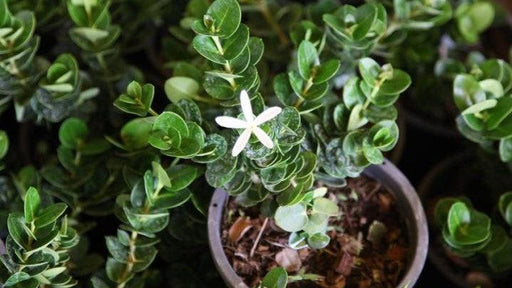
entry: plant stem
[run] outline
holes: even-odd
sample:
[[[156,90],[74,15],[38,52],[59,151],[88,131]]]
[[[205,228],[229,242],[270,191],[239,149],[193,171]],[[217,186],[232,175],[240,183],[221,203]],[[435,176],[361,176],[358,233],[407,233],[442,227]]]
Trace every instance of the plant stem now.
[[[128,281],[125,280],[130,276],[130,275],[132,271],[135,261],[136,262],[135,254],[136,244],[135,246],[138,235],[138,232],[132,231],[129,246],[129,250],[128,261],[125,270],[121,279],[124,282],[119,284],[115,287],[120,288],[124,288],[126,285]]]
[[[218,101],[217,101],[214,99],[210,99],[202,97],[198,95],[195,95],[191,97],[192,99],[197,101],[200,102],[211,104],[218,105]]]
[[[224,50],[218,36],[213,36],[211,37],[214,42],[219,54],[224,55]],[[232,68],[227,60],[225,64],[224,63],[224,68],[227,73],[232,74]],[[233,87],[237,86],[233,79],[226,79],[230,84]]]
[[[260,9],[261,12],[265,20],[269,25],[276,33],[278,37],[280,42],[283,46],[288,46],[289,42],[288,38],[279,25],[272,16],[269,9],[267,2],[267,0],[261,0],[259,5]]]
[[[255,241],[251,249],[249,257],[252,258],[259,243],[263,233],[267,225],[268,221],[268,219],[270,218],[266,217]]]
[[[153,116],[159,116],[159,115],[156,111],[151,108],[149,108],[148,112]]]
[[[305,86],[301,94],[304,95],[306,95],[309,91],[309,90],[313,85],[313,77],[310,77],[307,81]],[[300,96],[297,102],[296,102],[294,106],[297,108],[298,107],[304,102],[304,99],[301,97]]]

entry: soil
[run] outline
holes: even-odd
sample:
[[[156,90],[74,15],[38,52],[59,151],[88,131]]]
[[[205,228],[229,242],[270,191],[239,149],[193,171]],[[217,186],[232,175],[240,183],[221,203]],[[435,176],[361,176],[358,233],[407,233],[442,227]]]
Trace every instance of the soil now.
[[[222,235],[224,250],[235,271],[251,287],[256,287],[269,270],[277,266],[284,266],[290,275],[316,274],[318,279],[314,281],[305,280],[289,283],[288,287],[364,288],[375,287],[396,287],[407,266],[409,257],[408,241],[404,224],[395,206],[395,199],[387,189],[371,178],[363,176],[348,180],[348,185],[343,188],[329,188],[328,197],[338,203],[342,216],[338,217],[331,217],[329,227],[333,227],[328,233],[332,240],[326,248],[319,250],[307,248],[296,251],[287,247],[289,233],[281,231],[271,220],[260,215],[257,207],[247,209],[238,207],[234,200],[229,201],[224,217]],[[374,220],[385,225],[386,229],[378,241],[368,241],[369,229]],[[263,225],[264,227],[261,237],[251,258],[251,251]]]

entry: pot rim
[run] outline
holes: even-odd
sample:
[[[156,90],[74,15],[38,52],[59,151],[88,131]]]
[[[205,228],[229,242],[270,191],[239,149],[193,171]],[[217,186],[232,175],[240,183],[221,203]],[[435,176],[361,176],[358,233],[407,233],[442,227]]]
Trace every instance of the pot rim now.
[[[413,251],[410,256],[408,267],[397,288],[413,287],[420,275],[427,257],[428,241],[428,230],[425,213],[420,200],[415,190],[408,180],[396,166],[386,159],[383,165],[372,165],[367,168],[363,174],[372,178],[388,187],[397,200],[398,209],[404,220],[410,244]],[[241,277],[238,276],[232,267],[225,254],[221,238],[221,227],[224,208],[227,203],[228,196],[227,192],[221,189],[216,189],[209,206],[208,217],[208,240],[214,263],[222,277],[228,286],[234,288],[248,288]]]

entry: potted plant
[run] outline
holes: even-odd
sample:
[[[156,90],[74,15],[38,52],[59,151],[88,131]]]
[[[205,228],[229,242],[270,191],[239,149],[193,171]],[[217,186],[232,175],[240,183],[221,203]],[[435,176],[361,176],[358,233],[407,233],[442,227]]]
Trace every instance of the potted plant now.
[[[510,130],[508,126],[511,105],[510,98],[512,67],[503,60],[489,59],[474,65],[470,72],[458,74],[455,78],[453,86],[454,100],[461,114],[456,119],[458,129],[463,136],[482,147],[480,152],[460,156],[447,160],[432,171],[425,179],[420,188],[420,193],[429,207],[429,214],[436,241],[443,244],[443,249],[431,249],[431,259],[453,279],[457,279],[458,283],[463,286],[476,285],[491,287],[505,282],[512,266],[505,255],[510,253],[510,237],[507,231],[510,223],[507,212],[510,195],[508,191],[512,187],[510,181],[510,146],[508,146]],[[468,176],[476,173],[482,175],[481,179],[475,182]],[[440,263],[454,263],[458,265],[444,265]],[[441,268],[441,265],[452,268]]]
[[[349,5],[343,6],[334,14],[327,14],[323,17],[330,27],[327,34],[310,22],[303,22],[297,28],[295,36],[299,40],[295,65],[287,72],[273,78],[276,97],[284,107],[265,108],[264,97],[258,93],[258,71],[255,67],[264,50],[260,39],[249,36],[248,27],[240,23],[240,9],[236,1],[219,0],[212,3],[204,16],[191,25],[196,34],[192,43],[194,48],[210,62],[211,70],[206,72],[203,87],[208,96],[199,96],[200,87],[197,83],[184,93],[174,93],[172,79],[167,82],[168,96],[176,102],[181,98],[191,98],[225,107],[223,115],[214,118],[218,126],[233,129],[216,132],[226,138],[230,152],[207,164],[205,176],[209,184],[236,196],[236,200],[227,202],[226,193],[218,189],[210,205],[209,240],[216,262],[227,284],[232,287],[256,285],[285,287],[287,281],[312,280],[326,285],[346,281],[352,285],[366,279],[350,278],[350,267],[364,248],[373,250],[364,257],[373,257],[380,243],[394,244],[401,267],[410,267],[409,273],[400,270],[388,278],[384,276],[385,270],[380,270],[367,284],[380,281],[393,285],[413,285],[423,264],[427,237],[422,219],[423,214],[410,185],[390,163],[385,169],[371,168],[364,177],[359,175],[370,165],[384,163],[383,151],[391,150],[397,141],[396,111],[392,105],[410,84],[409,75],[387,64],[382,66],[372,59],[363,57],[357,65],[360,77],[353,72],[339,96],[328,81],[338,73],[340,60],[327,58],[335,52],[347,55],[365,55],[385,26],[386,18],[384,7],[378,4],[367,4],[357,8]],[[336,231],[347,227],[332,228],[333,219],[340,219],[340,211],[344,201],[355,206],[377,205],[392,215],[402,208],[410,213],[394,219],[416,219],[406,225],[398,222],[384,224],[383,218],[349,214],[353,221],[364,223],[351,234]],[[300,270],[301,266],[315,266],[315,256],[336,246],[338,236],[344,239],[347,251],[338,250],[326,263],[331,263],[329,274],[318,275],[317,271]],[[339,18],[343,15],[361,20],[359,33],[347,35]],[[359,181],[395,190],[374,190],[373,196],[365,189],[344,189],[348,176],[358,180],[348,180],[349,187],[366,186]],[[379,200],[370,205],[376,195],[389,199],[388,208],[382,207]],[[303,264],[296,249],[301,249],[312,256]],[[225,254],[226,240],[240,243]],[[267,261],[260,248],[273,258],[276,249],[281,250],[275,260]],[[231,263],[245,279],[241,279],[228,264],[226,254],[231,255]],[[409,261],[404,253],[406,237],[411,251]],[[279,263],[286,267],[265,274]],[[390,233],[404,235],[392,240]],[[270,248],[267,242],[280,242]],[[288,277],[285,270],[296,273]],[[375,17],[363,18],[368,12]],[[335,41],[333,46],[327,47],[329,41]],[[246,232],[252,229],[251,238]],[[338,259],[338,268],[333,264]]]
[[[491,25],[495,19],[495,7],[490,1],[460,1],[454,6],[447,1],[447,15],[444,22],[422,33],[414,34],[405,40],[404,45],[398,47],[395,55],[406,54],[409,61],[404,61],[405,58],[397,57],[396,61],[400,62],[402,67],[413,74],[413,79],[422,79],[422,81],[415,81],[416,85],[411,90],[411,96],[406,99],[405,103],[410,123],[422,131],[441,137],[448,138],[460,137],[453,124],[452,120],[456,112],[450,96],[450,86],[454,71],[454,58],[464,59],[470,49],[477,47],[483,51],[493,48],[481,44],[481,36]],[[433,96],[430,92],[433,86],[438,93]],[[473,16],[478,14],[478,20]]]

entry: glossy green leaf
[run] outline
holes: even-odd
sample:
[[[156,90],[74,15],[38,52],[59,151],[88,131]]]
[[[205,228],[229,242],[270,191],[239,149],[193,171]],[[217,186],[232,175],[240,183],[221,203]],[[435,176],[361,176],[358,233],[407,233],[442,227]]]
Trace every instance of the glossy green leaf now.
[[[2,130],[0,130],[0,160],[5,157],[9,148],[9,140],[6,132]]]
[[[304,40],[300,45],[297,52],[298,54],[298,60],[299,70],[301,75],[304,79],[308,79],[313,76],[311,73],[314,67],[320,64],[318,55],[317,51],[315,47],[310,41]]]
[[[38,216],[40,208],[41,202],[40,197],[38,192],[34,187],[30,187],[27,191],[25,196],[24,203],[24,211],[25,221],[30,222],[34,221],[37,216]]]
[[[312,235],[307,238],[307,242],[310,247],[314,249],[322,249],[326,247],[329,243],[331,239],[329,236],[323,233],[317,233]]]
[[[306,206],[301,203],[290,206],[281,206],[277,209],[274,217],[277,225],[283,229],[289,232],[296,232],[302,230],[308,222],[308,218]]]
[[[197,96],[200,88],[199,84],[194,79],[186,77],[176,76],[178,77],[171,77],[166,81],[164,86],[165,92],[169,100],[174,103],[178,103],[182,99],[191,99]]]
[[[329,80],[335,76],[338,71],[340,67],[340,61],[335,59],[332,59],[327,61],[319,66],[316,67],[315,75],[313,81],[313,83],[318,84],[325,82]]]
[[[59,130],[59,139],[63,146],[69,149],[75,149],[84,142],[89,132],[87,127],[85,123],[81,120],[77,118],[70,118],[64,121]]]
[[[313,203],[313,211],[317,213],[324,214],[331,216],[335,216],[339,214],[339,209],[336,203],[335,204],[332,200],[325,198],[316,198]]]
[[[56,203],[42,209],[41,210],[38,216],[35,220],[35,225],[38,227],[43,227],[47,225],[53,224],[59,217],[63,215],[67,208],[67,205],[63,203]]]
[[[226,38],[231,36],[237,30],[241,20],[241,10],[237,0],[216,0],[211,4],[202,20],[197,20],[192,26],[192,27],[196,33],[211,35]]]
[[[285,269],[281,267],[277,267],[279,268],[273,268],[270,272],[266,274],[262,281],[261,286],[265,288],[284,288],[287,286],[288,280],[288,275]]]

